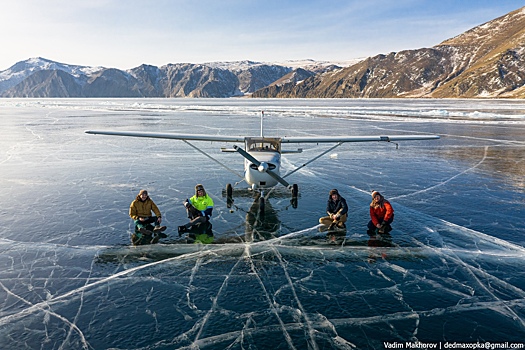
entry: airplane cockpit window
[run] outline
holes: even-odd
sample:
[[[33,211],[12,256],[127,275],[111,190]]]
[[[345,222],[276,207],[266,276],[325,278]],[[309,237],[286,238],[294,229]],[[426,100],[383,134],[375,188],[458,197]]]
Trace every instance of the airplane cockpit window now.
[[[268,139],[250,139],[246,141],[246,147],[248,151],[263,151],[280,152],[280,143],[278,140]]]

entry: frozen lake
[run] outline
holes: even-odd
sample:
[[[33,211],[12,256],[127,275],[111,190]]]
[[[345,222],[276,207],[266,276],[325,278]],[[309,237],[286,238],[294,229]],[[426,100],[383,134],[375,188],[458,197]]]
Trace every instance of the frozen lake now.
[[[385,349],[385,342],[524,342],[525,325],[525,100],[329,100],[177,99],[0,99],[0,177],[3,200],[0,223],[0,348],[11,349]],[[226,184],[240,180],[235,175],[181,141],[88,135],[83,131],[98,129],[259,136],[259,115],[265,110],[265,136],[387,135],[392,134],[439,134],[441,140],[388,143],[344,144],[286,179],[299,185],[298,207],[294,209],[287,194],[279,190],[269,194],[264,221],[253,216],[251,196],[237,196],[231,213],[222,194]],[[155,246],[130,247],[133,225],[128,216],[129,204],[144,187],[162,211],[168,237]],[[202,183],[214,200],[213,244],[193,244],[177,234],[177,226],[187,222],[182,202],[193,194],[196,183]],[[351,207],[345,235],[331,237],[318,230],[318,217],[323,217],[329,190],[336,187]],[[390,237],[369,237],[366,233],[371,190],[379,190],[395,207],[395,219]],[[283,145],[284,149],[304,148],[303,153],[283,155],[284,174],[331,147],[331,145]],[[241,174],[244,159],[237,154],[219,152],[227,143],[190,142]]]

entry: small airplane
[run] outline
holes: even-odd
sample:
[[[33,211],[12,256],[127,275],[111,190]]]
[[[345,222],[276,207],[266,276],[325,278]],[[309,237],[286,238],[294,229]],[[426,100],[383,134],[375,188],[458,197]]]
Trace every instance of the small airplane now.
[[[237,184],[244,181],[254,190],[268,189],[280,184],[291,190],[292,197],[295,201],[295,208],[298,194],[298,188],[297,184],[290,185],[285,178],[296,172],[344,143],[355,142],[394,142],[398,141],[439,139],[439,135],[402,135],[380,136],[330,136],[308,137],[265,137],[263,128],[264,114],[263,110],[260,120],[260,136],[229,136],[194,134],[165,133],[149,132],[88,130],[84,132],[90,134],[169,139],[181,140],[193,148],[240,177],[242,179]],[[283,176],[280,175],[281,165],[281,155],[288,153],[301,153],[302,149],[286,151],[282,149],[282,144],[293,144],[315,143],[335,143],[335,145]],[[244,165],[244,177],[188,141],[204,141],[237,143],[244,142],[244,148],[234,145],[232,149],[221,148],[221,152],[237,152],[245,158]],[[233,186],[227,183],[226,192],[228,207],[232,205]],[[264,202],[261,208],[264,209]]]

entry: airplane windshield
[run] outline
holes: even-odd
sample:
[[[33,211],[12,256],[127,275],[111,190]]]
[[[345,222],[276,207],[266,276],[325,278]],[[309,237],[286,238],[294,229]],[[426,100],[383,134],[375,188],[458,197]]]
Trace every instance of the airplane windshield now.
[[[280,152],[280,140],[276,138],[246,138],[246,149],[249,151],[265,151]]]

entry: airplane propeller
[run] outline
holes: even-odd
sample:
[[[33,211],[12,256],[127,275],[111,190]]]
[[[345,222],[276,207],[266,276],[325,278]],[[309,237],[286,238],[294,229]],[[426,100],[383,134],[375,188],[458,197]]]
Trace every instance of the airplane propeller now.
[[[275,179],[276,180],[283,185],[288,188],[290,187],[290,184],[286,181],[280,176],[271,170],[269,168],[267,163],[259,161],[243,149],[239,147],[236,144],[232,147],[245,158],[251,162],[257,167],[260,172],[265,172]]]

